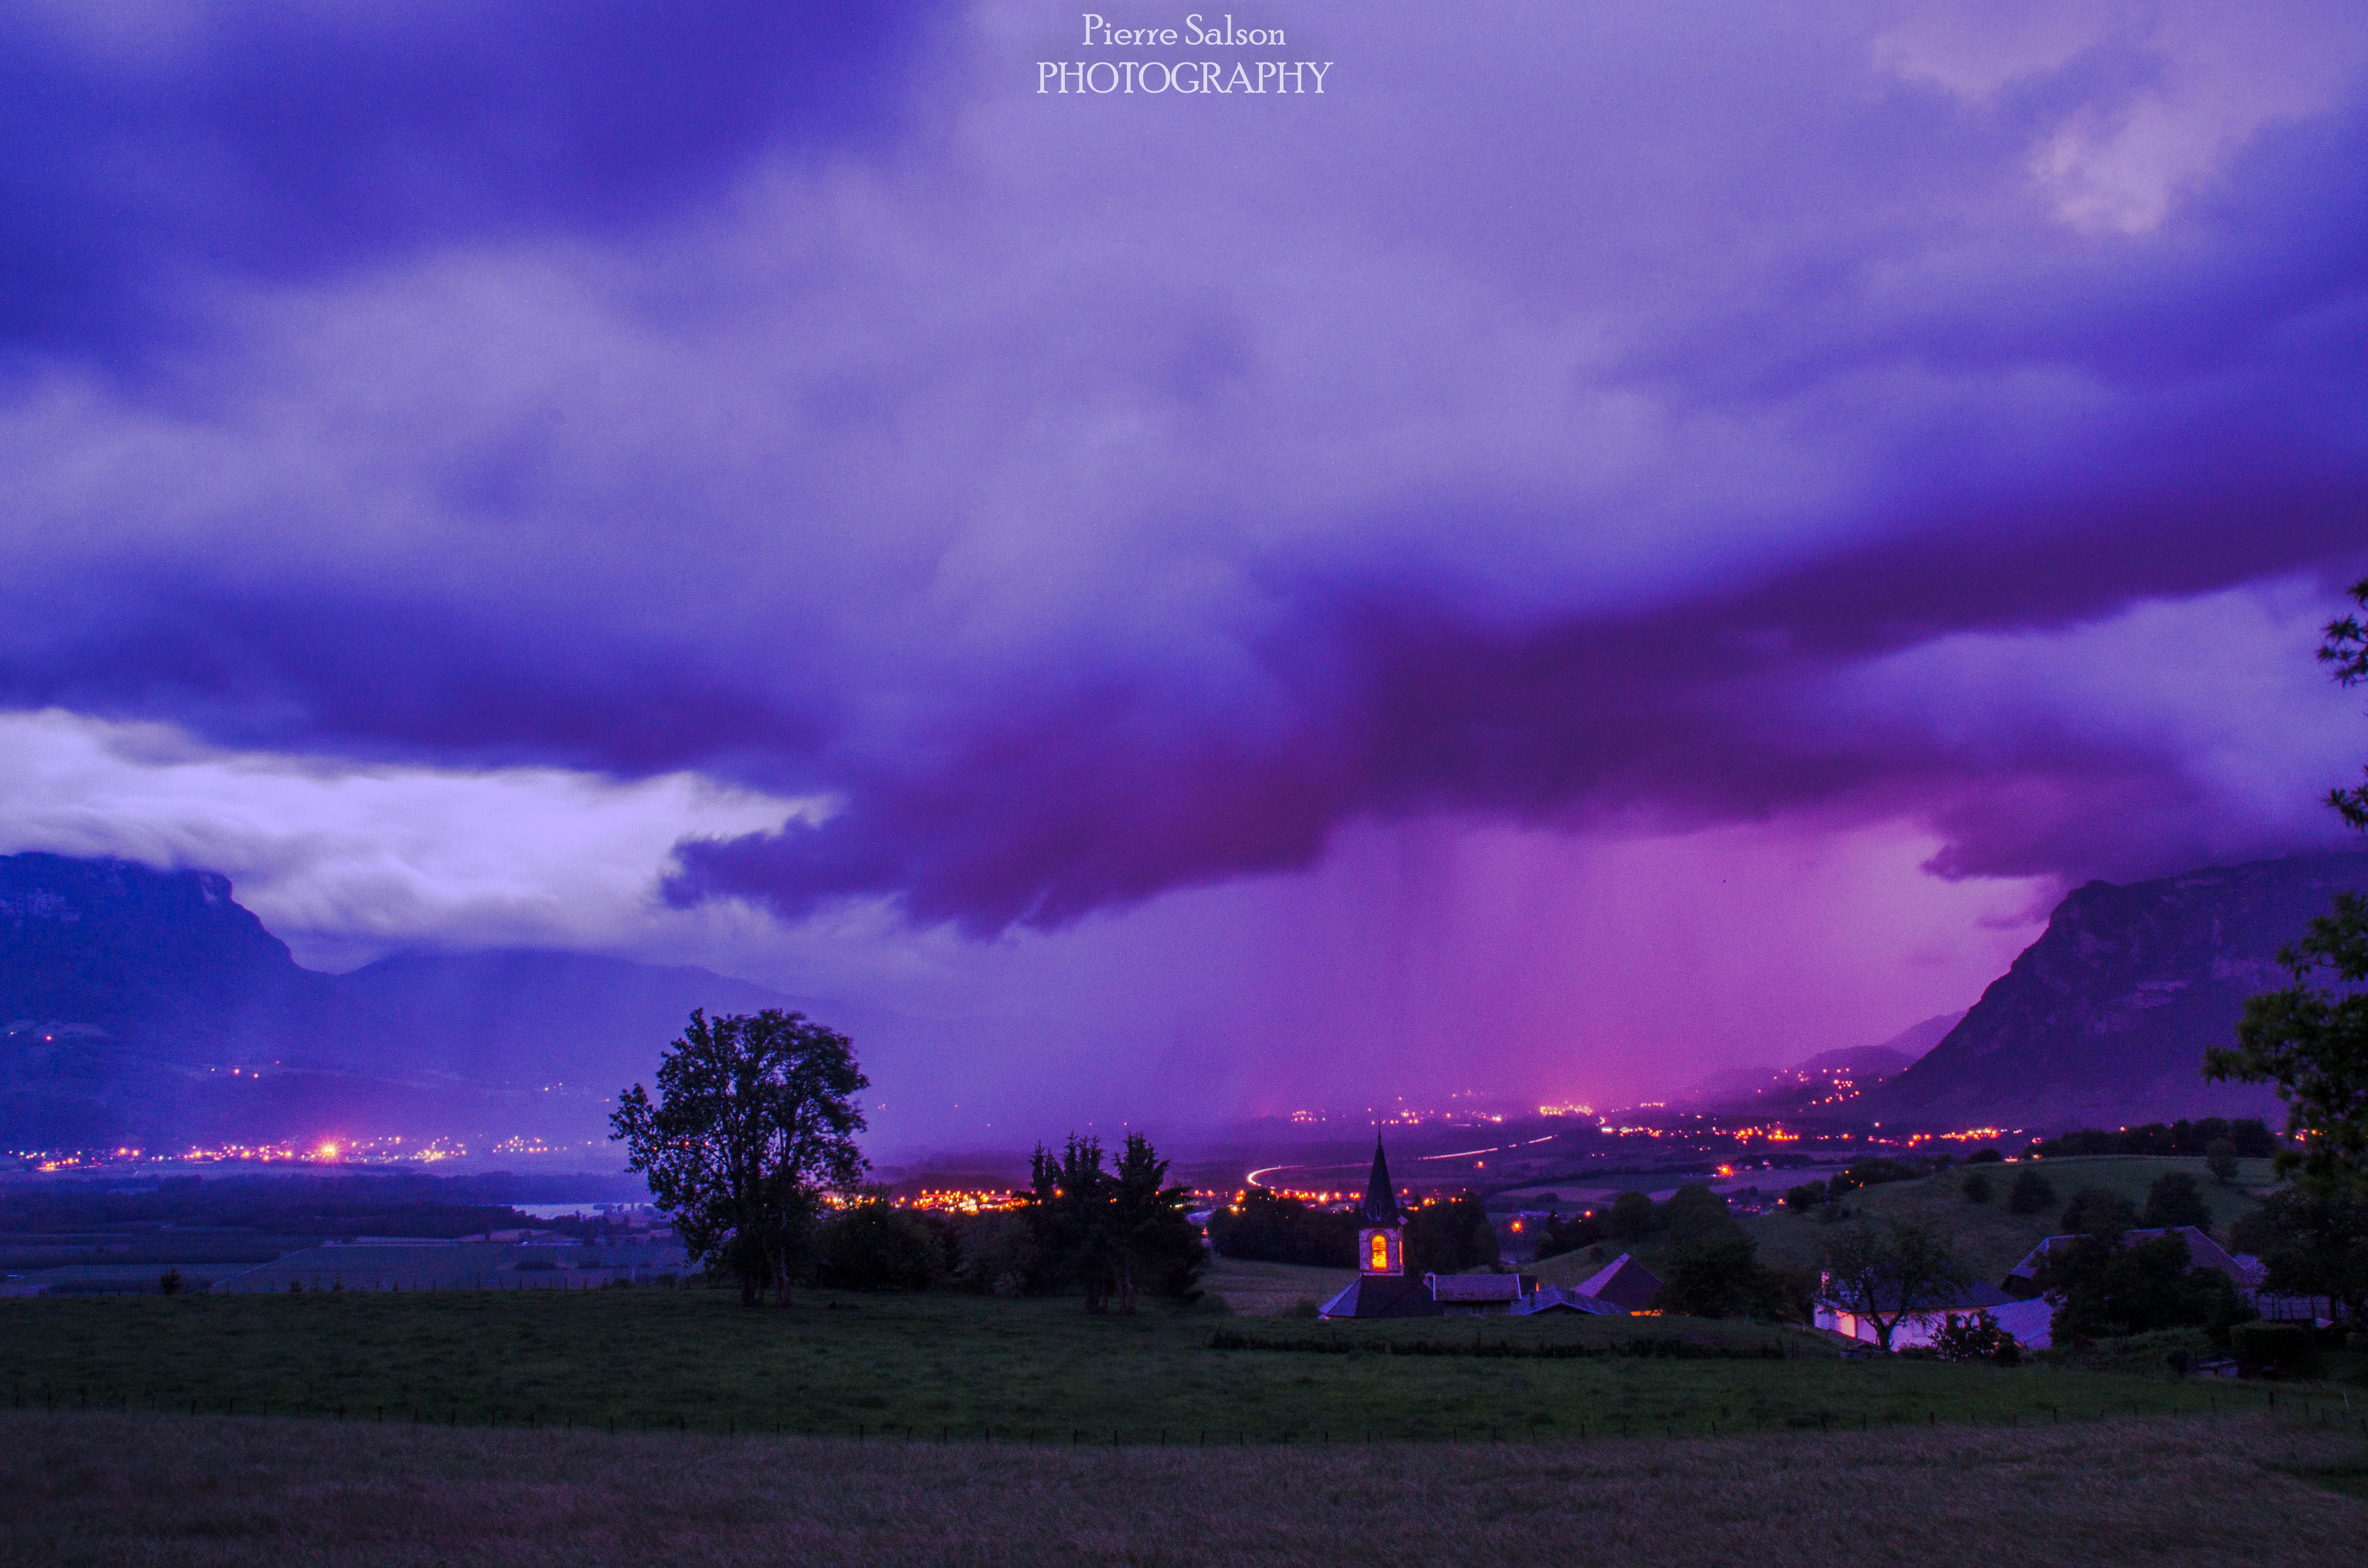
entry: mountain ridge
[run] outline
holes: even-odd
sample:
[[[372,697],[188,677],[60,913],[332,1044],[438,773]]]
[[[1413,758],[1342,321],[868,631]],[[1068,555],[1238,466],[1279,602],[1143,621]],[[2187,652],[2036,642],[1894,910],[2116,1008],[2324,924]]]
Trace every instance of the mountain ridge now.
[[[0,1142],[14,1148],[279,1141],[299,1129],[352,1138],[457,1133],[576,1137],[604,1131],[606,1100],[629,1082],[645,1080],[695,1006],[716,1011],[829,1007],[700,969],[542,949],[397,953],[343,975],[305,970],[235,897],[233,885],[218,872],[30,853],[0,858]]]
[[[1860,1108],[1870,1117],[1923,1123],[2035,1127],[2111,1126],[2212,1115],[2282,1119],[2282,1105],[2266,1087],[2208,1083],[2200,1075],[2203,1050],[2231,1040],[2246,998],[2288,982],[2274,955],[2329,907],[2335,891],[2368,891],[2368,852],[2330,852],[2194,869],[2136,884],[2092,881],[2066,894],[2051,914],[2047,927],[1928,1055],[1865,1096]]]

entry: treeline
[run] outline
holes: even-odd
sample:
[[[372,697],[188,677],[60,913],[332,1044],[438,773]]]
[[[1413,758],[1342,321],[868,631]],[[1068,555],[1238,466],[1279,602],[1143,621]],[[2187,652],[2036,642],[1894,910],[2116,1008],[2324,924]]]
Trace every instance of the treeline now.
[[[1798,1212],[1843,1198],[1850,1192],[1874,1186],[1918,1179],[1952,1163],[1945,1158],[1935,1162],[1918,1162],[1873,1155],[1855,1162],[1827,1180],[1796,1185],[1786,1191],[1783,1203]],[[1974,1156],[1975,1163],[1988,1163],[2001,1159],[1996,1150],[1983,1150]]]
[[[2260,1119],[2226,1119],[2217,1117],[2113,1130],[2080,1129],[2032,1142],[2032,1152],[2044,1157],[2112,1155],[2210,1156],[2215,1143],[2226,1143],[2228,1152],[2238,1157],[2263,1158],[2273,1156],[2282,1145],[2277,1135]]]
[[[539,1221],[484,1195],[504,1189],[483,1177],[456,1180],[403,1174],[356,1176],[257,1176],[162,1178],[151,1190],[110,1191],[77,1184],[16,1192],[0,1199],[0,1233],[29,1235],[119,1232],[165,1226],[239,1229],[284,1237],[338,1237],[370,1234],[445,1238],[527,1226],[573,1231],[565,1222]]]
[[[1356,1242],[1362,1222],[1354,1212],[1337,1212],[1254,1187],[1235,1205],[1213,1210],[1209,1221],[1210,1248],[1219,1255],[1241,1259],[1352,1268],[1358,1265]],[[1404,1239],[1406,1266],[1410,1274],[1459,1272],[1494,1267],[1500,1259],[1494,1229],[1479,1199],[1463,1196],[1422,1205],[1409,1212]]]
[[[1201,1295],[1197,1282],[1207,1257],[1197,1229],[1184,1216],[1189,1189],[1167,1181],[1169,1165],[1142,1134],[1129,1134],[1112,1168],[1098,1139],[1070,1137],[1057,1155],[1040,1146],[1033,1155],[1030,1189],[1018,1212],[963,1217],[902,1210],[875,1191],[825,1216],[814,1229],[809,1284],[852,1290],[957,1289],[1014,1296],[1083,1295],[1087,1312],[1133,1312],[1141,1294],[1189,1304]]]

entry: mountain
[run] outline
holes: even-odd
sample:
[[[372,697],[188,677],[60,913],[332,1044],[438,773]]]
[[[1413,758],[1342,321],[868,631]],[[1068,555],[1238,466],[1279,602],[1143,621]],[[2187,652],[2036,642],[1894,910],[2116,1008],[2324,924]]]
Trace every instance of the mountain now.
[[[131,862],[23,854],[0,858],[0,1146],[17,1148],[272,1142],[318,1136],[597,1139],[605,1131],[605,1102],[627,1083],[648,1080],[662,1045],[677,1034],[693,1007],[732,1012],[791,1006],[835,1019],[836,1010],[695,968],[650,966],[595,955],[531,951],[395,955],[344,976],[303,970],[213,871],[161,871]]]
[[[1966,1015],[1961,1011],[1927,1019],[1877,1045],[1841,1048],[1819,1053],[1788,1068],[1731,1069],[1702,1083],[1681,1096],[1680,1104],[1728,1114],[1799,1117],[1834,1110],[1908,1068]]]
[[[2123,886],[2095,881],[2069,893],[2052,913],[2046,930],[1927,1056],[1864,1097],[1857,1109],[1868,1118],[1962,1128],[2114,1126],[2211,1115],[2280,1119],[2282,1107],[2268,1089],[2206,1083],[2199,1074],[2204,1048],[2230,1041],[2246,997],[2285,983],[2274,954],[2327,909],[2337,890],[2368,891],[2368,853],[2307,855],[2195,872]]]

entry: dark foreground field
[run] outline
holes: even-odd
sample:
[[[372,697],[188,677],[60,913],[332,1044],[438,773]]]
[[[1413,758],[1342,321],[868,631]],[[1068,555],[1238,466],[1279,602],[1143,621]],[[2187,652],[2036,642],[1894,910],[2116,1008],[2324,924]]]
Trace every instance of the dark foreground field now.
[[[17,1414],[0,1415],[0,1565],[424,1564],[1621,1564],[1620,1568],[1976,1563],[2325,1567],[2361,1560],[2368,1505],[2297,1478],[2362,1468],[2357,1434],[2270,1415],[2119,1419],[2071,1426],[1569,1444],[1480,1444],[1282,1449],[1074,1449],[417,1427],[289,1419]]]
[[[1480,1436],[1553,1439],[2091,1420],[2105,1415],[2234,1412],[2271,1397],[2260,1384],[2178,1382],[2166,1375],[1835,1358],[1831,1341],[1776,1327],[1669,1319],[1427,1320],[1369,1326],[1172,1315],[1087,1318],[1074,1300],[1015,1301],[941,1294],[853,1298],[838,1312],[815,1294],[793,1311],[741,1309],[728,1291],[636,1291],[33,1299],[0,1303],[0,1408],[127,1408],[201,1414],[325,1415],[409,1423],[877,1436],[885,1431],[1087,1442],[1452,1440]],[[1606,1353],[1565,1358],[1470,1355],[1471,1349],[1585,1348]],[[1611,1354],[1677,1339],[1695,1358]],[[1217,1331],[1292,1349],[1221,1348]],[[1451,1355],[1383,1354],[1413,1347],[1463,1351]],[[1743,1358],[1701,1358],[1721,1347]]]

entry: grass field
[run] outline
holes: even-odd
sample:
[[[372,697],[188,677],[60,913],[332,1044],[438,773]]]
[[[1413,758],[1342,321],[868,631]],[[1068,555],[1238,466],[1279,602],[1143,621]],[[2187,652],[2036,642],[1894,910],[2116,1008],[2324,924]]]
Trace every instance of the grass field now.
[[[1822,1336],[1766,1326],[1671,1319],[1425,1320],[1366,1325],[1169,1314],[1087,1318],[1075,1300],[1014,1301],[941,1294],[846,1298],[847,1311],[811,1292],[795,1311],[742,1309],[728,1290],[51,1298],[0,1302],[0,1400],[7,1406],[379,1415],[393,1421],[847,1434],[891,1429],[1045,1441],[1276,1440],[1457,1437],[1481,1431],[1542,1438],[2040,1421],[2249,1408],[2268,1398],[2260,1385],[2205,1385],[2078,1369],[1964,1367],[1905,1360],[1840,1361]],[[1275,1341],[1332,1335],[1360,1345],[1612,1345],[1631,1335],[1679,1335],[1735,1347],[1754,1359],[1677,1360],[1613,1356],[1555,1359],[1212,1348],[1218,1327]],[[1757,1358],[1772,1343],[1785,1358]]]
[[[2317,1568],[2359,1558],[2368,1505],[2331,1490],[2363,1472],[2360,1438],[2325,1426],[2261,1416],[2118,1421],[2054,1427],[1613,1442],[1278,1449],[1112,1449],[416,1428],[325,1421],[0,1414],[0,1564],[7,1568],[191,1568],[333,1562],[358,1568],[808,1564],[1318,1565],[1340,1562],[1498,1568],[1534,1563],[1687,1568],[1727,1561],[1768,1568],[1921,1568],[1954,1563],[2167,1565],[2170,1568]]]
[[[2194,1176],[2213,1214],[2214,1237],[2225,1241],[2229,1223],[2259,1206],[2245,1186],[2271,1180],[2268,1161],[2246,1161],[2237,1187],[2218,1187],[2200,1158],[2108,1156],[2042,1161],[2035,1165],[2055,1187],[2058,1203],[2036,1214],[2012,1215],[2006,1208],[2007,1189],[2025,1165],[1984,1165],[1995,1189],[1988,1203],[1975,1206],[1963,1196],[1962,1184],[1969,1167],[1961,1166],[1931,1177],[1864,1188],[1850,1194],[1841,1207],[1877,1220],[1905,1219],[1937,1222],[1950,1233],[1980,1278],[1996,1282],[2045,1235],[2057,1233],[2063,1206],[2079,1188],[2094,1187],[2123,1195],[2142,1210],[2151,1184],[2165,1173],[2179,1172]],[[1826,1221],[1789,1211],[1740,1217],[1767,1264],[1814,1266],[1821,1261],[1830,1233]],[[1600,1267],[1588,1251],[1545,1261],[1532,1270],[1551,1283],[1571,1284]],[[1607,1256],[1626,1249],[1614,1245],[1604,1248]]]
[[[1236,1259],[1212,1255],[1201,1282],[1208,1294],[1222,1297],[1234,1313],[1250,1316],[1276,1316],[1287,1313],[1300,1301],[1325,1302],[1358,1277],[1355,1268],[1336,1269]]]

